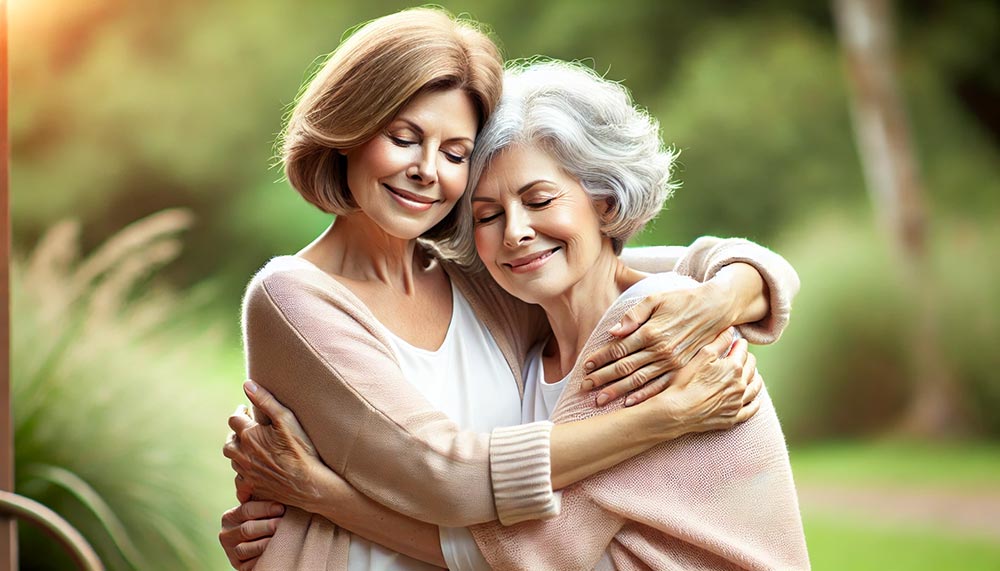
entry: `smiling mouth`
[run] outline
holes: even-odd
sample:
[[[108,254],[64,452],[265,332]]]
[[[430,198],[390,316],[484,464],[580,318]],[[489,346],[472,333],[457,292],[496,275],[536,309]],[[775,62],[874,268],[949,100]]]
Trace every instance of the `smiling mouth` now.
[[[429,205],[437,202],[437,200],[412,193],[383,184],[384,188],[388,190],[393,195],[411,203],[416,203],[422,205]]]
[[[523,273],[532,271],[540,267],[555,253],[561,249],[561,247],[556,247],[551,249],[536,253],[507,262],[502,264],[515,273]]]

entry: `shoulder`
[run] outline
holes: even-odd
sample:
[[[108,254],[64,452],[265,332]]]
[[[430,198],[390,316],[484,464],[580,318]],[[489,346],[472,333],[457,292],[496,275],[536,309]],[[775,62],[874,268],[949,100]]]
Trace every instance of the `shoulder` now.
[[[280,256],[272,259],[255,274],[247,286],[243,301],[243,316],[245,321],[279,319],[286,322],[296,329],[307,329],[313,327],[328,327],[339,324],[351,326],[360,325],[370,328],[374,319],[367,307],[342,284],[306,260],[293,256]]]

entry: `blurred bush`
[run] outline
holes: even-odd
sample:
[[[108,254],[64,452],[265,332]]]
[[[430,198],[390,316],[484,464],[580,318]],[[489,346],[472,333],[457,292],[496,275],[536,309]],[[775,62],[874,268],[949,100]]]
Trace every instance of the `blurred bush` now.
[[[225,354],[216,332],[187,328],[182,338],[168,325],[196,308],[198,300],[184,300],[149,281],[155,272],[178,255],[181,245],[176,235],[191,224],[190,213],[169,209],[128,226],[84,259],[78,253],[79,224],[70,220],[53,226],[28,258],[15,257],[12,267],[12,344],[16,490],[53,508],[84,534],[110,569],[161,570],[221,568],[226,564],[216,540],[218,518],[225,504],[228,467],[219,453],[226,429],[223,410],[216,405],[218,393],[199,385],[212,372],[213,352]],[[73,565],[50,539],[22,525],[20,555],[23,569],[68,569]],[[235,388],[239,384],[238,368],[230,374]]]
[[[789,439],[797,441],[834,437],[871,436],[893,431],[913,392],[905,331],[914,324],[914,301],[885,242],[870,223],[870,213],[839,209],[817,213],[781,238],[778,248],[799,271],[803,287],[794,304],[792,323],[779,344],[755,350]],[[1000,248],[1000,230],[953,220],[940,220],[932,230],[931,276],[938,290],[936,311],[939,335],[949,368],[958,381],[972,425],[993,437],[1000,435],[1000,379],[996,376],[1000,360],[994,346],[1000,335],[1000,268],[985,261]]]

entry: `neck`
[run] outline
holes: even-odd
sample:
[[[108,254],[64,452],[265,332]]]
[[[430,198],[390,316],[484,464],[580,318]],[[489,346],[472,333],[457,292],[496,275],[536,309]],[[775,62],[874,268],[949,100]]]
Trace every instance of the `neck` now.
[[[327,272],[346,279],[363,282],[379,282],[402,293],[411,294],[414,290],[414,274],[425,269],[428,261],[419,248],[415,239],[402,239],[388,234],[361,211],[347,215],[338,216],[327,230],[298,254]]]
[[[641,279],[644,275],[625,266],[613,252],[609,242],[602,250],[597,261],[578,282],[554,298],[541,301],[540,304],[546,313],[553,335],[545,350],[545,355],[558,360],[561,377],[570,373],[589,337],[607,310],[626,289]]]

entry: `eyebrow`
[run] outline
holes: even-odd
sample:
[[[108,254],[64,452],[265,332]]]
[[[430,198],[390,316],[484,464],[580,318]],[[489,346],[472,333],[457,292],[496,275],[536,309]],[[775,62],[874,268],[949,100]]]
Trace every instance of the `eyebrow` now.
[[[526,192],[536,185],[543,183],[554,184],[549,179],[536,179],[522,186],[516,193],[519,196]],[[489,197],[474,197],[470,200],[473,202],[498,202],[494,199]]]
[[[420,125],[409,119],[404,117],[397,117],[396,119],[405,123],[411,128],[420,136],[424,136],[424,131]],[[455,141],[463,141],[467,142],[471,145],[474,145],[474,140],[463,136],[455,137],[445,140],[448,142]]]

